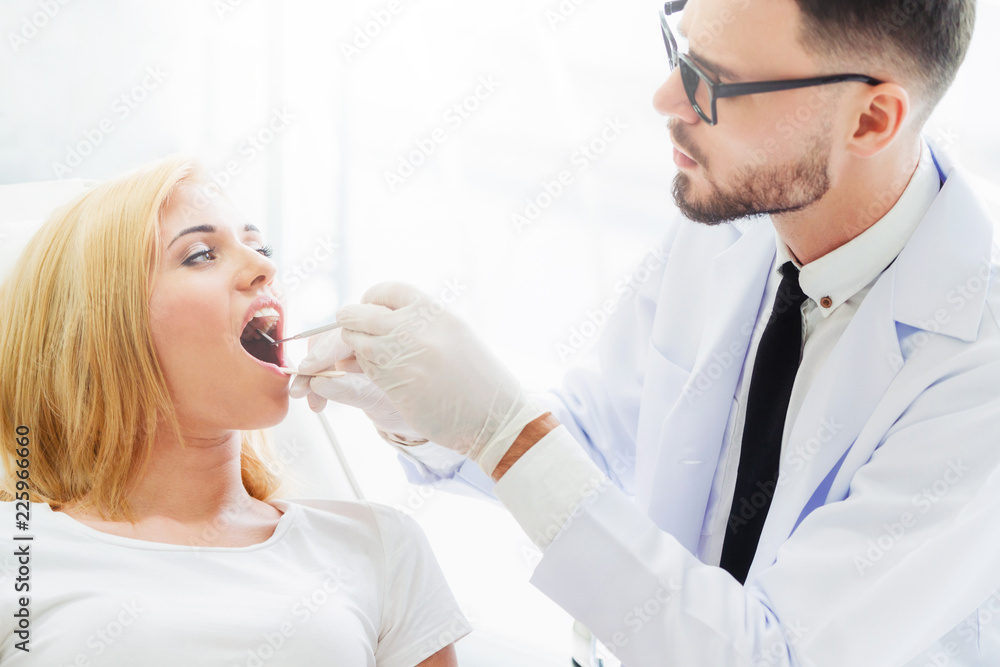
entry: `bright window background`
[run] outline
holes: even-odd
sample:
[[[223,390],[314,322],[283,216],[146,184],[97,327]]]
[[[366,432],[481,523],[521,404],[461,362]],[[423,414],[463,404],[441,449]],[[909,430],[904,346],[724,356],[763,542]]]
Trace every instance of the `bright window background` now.
[[[233,202],[272,240],[290,304],[288,332],[328,322],[339,305],[358,299],[368,286],[389,279],[406,280],[435,295],[456,285],[461,295],[454,305],[531,389],[551,386],[592,342],[597,309],[654,243],[672,206],[668,189],[673,170],[664,120],[653,112],[650,98],[668,71],[653,0],[510,0],[502,3],[450,0],[284,0],[188,0],[130,3],[102,0],[6,0],[0,8],[0,184],[74,177],[104,179],[171,152],[200,156]],[[524,665],[567,665],[570,619],[527,583],[535,559],[530,544],[503,510],[485,501],[409,486],[394,458],[360,415],[332,405],[327,413],[367,497],[411,512],[425,528],[462,606],[477,628],[475,665],[512,664],[501,652],[524,656]],[[994,121],[999,102],[1000,43],[990,37],[1000,25],[1000,0],[980,0],[977,35],[954,87],[931,121],[928,133],[942,138],[958,161],[978,175],[989,205],[1000,211],[1000,134]],[[518,228],[512,214],[528,216],[530,200],[540,207],[528,224]],[[296,360],[305,354],[304,345],[291,350]]]

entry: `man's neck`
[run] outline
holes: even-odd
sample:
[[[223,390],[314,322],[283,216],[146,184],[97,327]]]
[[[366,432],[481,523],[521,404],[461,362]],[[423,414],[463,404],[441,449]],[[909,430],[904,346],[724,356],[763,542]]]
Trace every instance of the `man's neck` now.
[[[772,216],[776,231],[800,264],[805,265],[844,245],[871,227],[895,205],[914,174],[920,158],[921,146],[919,137],[896,150],[891,148],[871,158],[861,159],[851,157],[838,169],[836,177],[831,176],[831,188],[820,200],[800,211]]]

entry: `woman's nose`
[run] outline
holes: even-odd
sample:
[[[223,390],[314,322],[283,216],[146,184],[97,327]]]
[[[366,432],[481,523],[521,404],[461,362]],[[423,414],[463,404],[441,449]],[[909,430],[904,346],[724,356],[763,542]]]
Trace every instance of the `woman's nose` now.
[[[699,122],[700,118],[690,102],[684,89],[679,67],[672,71],[670,77],[655,91],[653,99],[653,106],[661,115],[676,117],[686,123],[693,124]]]
[[[276,276],[277,270],[276,264],[268,258],[264,256],[254,249],[248,248],[252,255],[246,266],[246,275],[251,276],[250,283],[251,287],[257,287],[270,284],[274,282]]]

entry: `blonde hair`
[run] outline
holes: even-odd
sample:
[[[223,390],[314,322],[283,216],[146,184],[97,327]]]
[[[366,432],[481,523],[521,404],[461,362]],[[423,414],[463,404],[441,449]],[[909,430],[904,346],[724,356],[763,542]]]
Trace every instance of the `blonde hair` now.
[[[151,339],[149,304],[153,278],[160,256],[159,219],[180,184],[204,182],[203,171],[191,160],[170,156],[98,186],[53,212],[23,250],[11,275],[0,288],[0,446],[0,460],[6,468],[0,484],[0,500],[25,499],[47,503],[55,509],[73,502],[80,511],[94,510],[109,519],[135,521],[135,509],[129,502],[130,491],[146,469],[161,418],[184,445],[175,409]],[[277,492],[281,480],[270,470],[267,440],[264,431],[243,431],[241,455],[242,483],[252,497],[265,501]],[[27,428],[27,483],[19,486],[18,441]]]

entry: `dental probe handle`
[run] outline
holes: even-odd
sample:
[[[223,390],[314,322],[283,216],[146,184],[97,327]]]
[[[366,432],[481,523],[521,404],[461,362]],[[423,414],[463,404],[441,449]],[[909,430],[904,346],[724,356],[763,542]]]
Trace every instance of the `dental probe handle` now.
[[[328,377],[332,378],[337,377],[343,377],[347,373],[343,371],[321,371],[314,373],[299,373],[296,369],[285,367],[279,367],[280,370],[288,374],[324,377]]]
[[[326,331],[335,329],[341,326],[339,323],[334,322],[334,323],[311,329],[293,336],[274,341],[272,344],[276,344],[291,340],[294,340],[304,338],[321,333]]]

